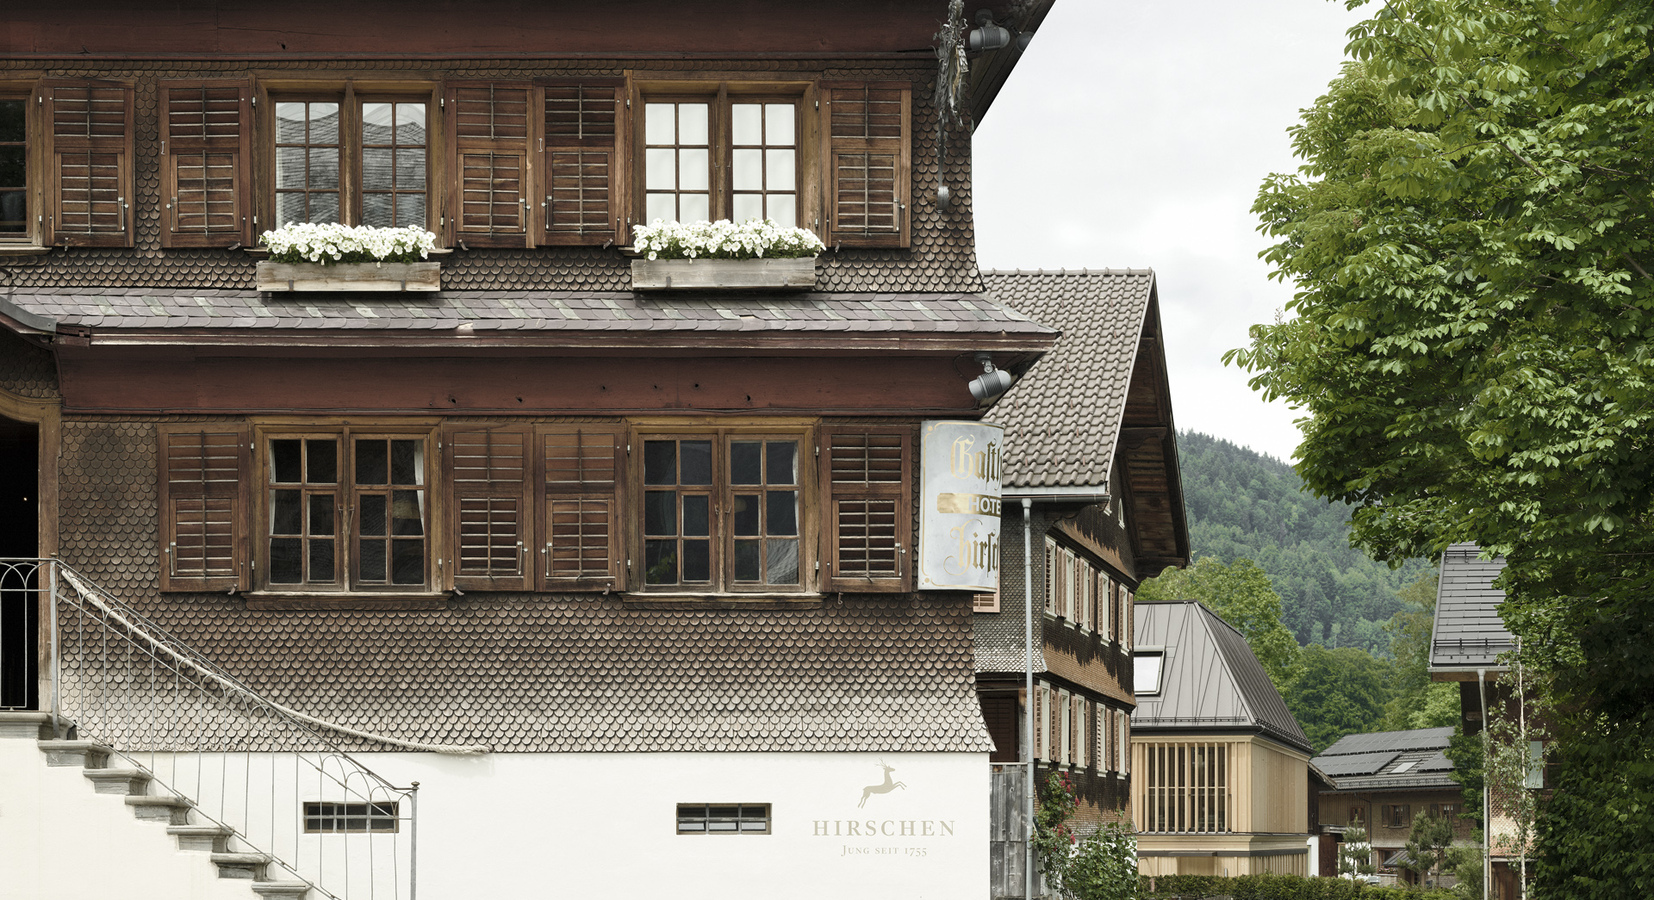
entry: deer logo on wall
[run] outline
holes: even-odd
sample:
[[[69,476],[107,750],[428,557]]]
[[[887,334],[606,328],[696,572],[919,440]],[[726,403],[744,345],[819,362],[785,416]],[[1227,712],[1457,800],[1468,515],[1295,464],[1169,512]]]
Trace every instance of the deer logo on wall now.
[[[864,787],[858,808],[862,808],[870,795],[887,793],[898,787],[905,789],[905,783],[898,781],[893,781],[891,774],[895,768],[884,765],[882,761],[877,764],[884,772],[884,779],[882,784],[871,785]]]

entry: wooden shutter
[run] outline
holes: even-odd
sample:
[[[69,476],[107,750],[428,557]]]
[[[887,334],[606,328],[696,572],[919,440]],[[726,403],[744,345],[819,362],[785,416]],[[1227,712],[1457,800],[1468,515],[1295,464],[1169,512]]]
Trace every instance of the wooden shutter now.
[[[1058,557],[1055,543],[1047,536],[1045,542],[1045,590],[1044,607],[1046,614],[1056,615],[1056,591],[1057,579],[1056,574]]]
[[[980,613],[996,613],[1000,611],[1000,590],[998,586],[993,592],[978,593],[973,595],[973,612]]]
[[[624,590],[627,582],[621,520],[626,433],[618,426],[591,425],[571,427],[542,428],[538,433],[542,454],[542,479],[540,573],[543,590]]]
[[[159,428],[159,493],[162,591],[234,590],[245,586],[247,497],[245,491],[250,469],[250,433],[243,425],[164,425]]]
[[[528,200],[532,176],[530,154],[533,88],[527,83],[454,84],[447,89],[446,102],[453,154],[449,228],[453,240],[480,247],[530,247]]]
[[[132,211],[134,107],[132,85],[106,82],[51,83],[42,88],[47,109],[49,150],[48,225],[49,243],[76,246],[131,246],[133,242]]]
[[[532,434],[526,426],[474,427],[455,425],[444,432],[445,470],[448,479],[451,559],[449,563],[453,585],[462,590],[530,590],[533,580],[527,552],[533,547],[531,487],[535,469],[532,448]]]
[[[1032,757],[1037,760],[1045,758],[1046,732],[1044,721],[1044,715],[1046,707],[1045,698],[1045,684],[1036,682],[1033,688],[1031,700],[1031,713],[1033,724],[1032,732],[1034,745],[1031,749]]]
[[[909,590],[912,566],[909,559],[913,512],[911,492],[912,428],[824,427],[820,447],[825,572],[822,581],[824,591],[895,592]]]
[[[909,226],[911,85],[903,82],[877,83],[836,82],[824,84],[825,123],[822,128],[825,201],[828,219],[825,240],[829,246],[866,247],[907,247],[910,243]]]
[[[160,89],[159,106],[162,118],[163,176],[162,245],[169,247],[224,247],[251,242],[251,224],[247,201],[251,132],[251,93],[247,82],[164,83]]]
[[[1135,613],[1132,593],[1122,585],[1118,585],[1121,627],[1117,642],[1129,653],[1134,647],[1134,623]]]
[[[624,83],[620,81],[543,82],[544,145],[540,171],[543,176],[542,243],[556,245],[602,245],[626,241],[622,199],[625,117],[623,113]]]

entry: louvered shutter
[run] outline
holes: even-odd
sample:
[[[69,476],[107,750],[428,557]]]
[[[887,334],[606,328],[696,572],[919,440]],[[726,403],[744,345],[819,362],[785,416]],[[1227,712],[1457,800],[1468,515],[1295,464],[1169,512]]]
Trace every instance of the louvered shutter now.
[[[244,587],[246,497],[244,490],[250,468],[250,434],[244,426],[215,424],[208,426],[167,425],[159,428],[159,500],[161,543],[161,589],[170,591],[227,590]]]
[[[543,175],[542,243],[554,245],[601,245],[626,241],[622,192],[623,179],[624,83],[620,81],[557,82],[543,82],[544,147],[540,171]]]
[[[166,247],[223,247],[251,242],[251,225],[247,202],[251,131],[251,94],[247,82],[164,83],[160,89],[164,165],[162,243]]]
[[[541,587],[547,590],[625,590],[626,581],[620,512],[622,508],[625,434],[619,427],[596,425],[540,429],[543,477],[540,562]]]
[[[831,247],[909,247],[909,229],[911,84],[899,82],[881,83],[836,82],[824,84],[823,162],[827,224],[824,241]]]
[[[527,552],[532,548],[533,507],[530,499],[534,468],[531,431],[525,426],[477,427],[454,425],[445,430],[443,438],[449,499],[451,570],[454,586],[462,590],[529,590],[533,580]]]
[[[1045,719],[1046,706],[1045,701],[1045,685],[1041,683],[1035,683],[1032,694],[1031,712],[1033,725],[1032,734],[1034,745],[1031,749],[1033,759],[1045,759],[1046,734]]]
[[[1120,584],[1119,589],[1119,613],[1122,624],[1119,635],[1118,642],[1128,652],[1132,651],[1134,644],[1134,623],[1135,611],[1133,593]]]
[[[1054,542],[1048,536],[1045,540],[1045,612],[1053,616],[1057,614],[1057,594],[1056,587],[1058,583],[1057,570],[1059,556]]]
[[[532,87],[525,83],[454,84],[447,89],[446,103],[453,146],[452,169],[453,185],[448,214],[451,238],[468,246],[517,248],[530,246],[528,199],[532,179],[529,136],[532,130]]]
[[[50,183],[48,190],[48,243],[77,246],[131,246],[133,242],[132,212],[133,86],[103,82],[52,83],[43,87],[48,120]]]
[[[913,510],[911,492],[912,428],[831,427],[822,429],[820,448],[823,506],[824,566],[823,589],[828,591],[897,592],[910,589],[910,553]]]

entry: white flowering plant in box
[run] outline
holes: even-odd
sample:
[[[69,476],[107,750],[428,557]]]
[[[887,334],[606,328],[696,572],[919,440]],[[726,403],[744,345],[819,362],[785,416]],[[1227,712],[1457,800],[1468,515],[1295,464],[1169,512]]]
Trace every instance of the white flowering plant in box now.
[[[320,224],[303,224],[293,223],[262,234],[261,241],[268,248],[271,261],[286,263],[317,263],[322,264],[368,262],[414,262],[426,258],[435,247],[436,235],[422,228],[401,227],[348,226],[334,223]]]
[[[634,227],[634,249],[648,259],[719,259],[798,258],[815,257],[826,247],[815,234],[805,229],[780,225],[772,220],[748,220],[738,224],[725,220],[691,223],[665,222],[657,218],[651,225]]]

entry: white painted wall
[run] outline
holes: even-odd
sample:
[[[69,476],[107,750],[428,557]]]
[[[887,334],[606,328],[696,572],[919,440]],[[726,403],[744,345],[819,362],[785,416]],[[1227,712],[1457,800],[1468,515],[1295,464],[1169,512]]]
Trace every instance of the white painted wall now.
[[[137,820],[121,796],[97,794],[81,767],[49,767],[34,740],[0,738],[0,897],[75,900],[257,900],[247,881],[220,879],[206,852],[181,852],[164,823]]]
[[[797,898],[984,898],[988,889],[988,763],[983,753],[657,753],[649,754],[495,754],[472,758],[411,754],[363,754],[363,763],[398,784],[419,780],[419,893],[422,898],[561,896],[720,898],[743,895]],[[677,835],[675,829],[677,803],[771,803],[772,835]],[[870,796],[859,809],[863,787],[883,783],[881,760],[906,787]],[[912,836],[902,836],[902,821],[914,822]],[[857,821],[859,836],[849,836],[848,822]]]
[[[792,898],[971,898],[988,893],[988,763],[982,753],[789,753],[491,754],[475,757],[395,753],[356,755],[361,762],[398,786],[418,782],[418,893],[421,898],[552,896],[669,896],[679,900],[757,893]],[[78,768],[49,769],[33,741],[1,741],[0,872],[12,871],[11,858],[40,860],[31,870],[36,886],[57,869],[87,870],[106,842],[120,843],[120,868],[183,857],[209,885],[184,891],[189,873],[155,874],[151,880],[171,884],[156,900],[219,900],[219,894],[199,892],[229,885],[247,900],[245,882],[218,882],[204,854],[180,854],[163,827],[134,820],[119,797],[95,795]],[[241,790],[254,807],[250,820],[275,819],[275,829],[292,837],[303,799],[334,799],[331,792],[294,784],[292,760],[280,754],[232,754],[206,763],[201,783],[271,780],[285,783],[277,790]],[[679,803],[771,804],[772,834],[677,835],[675,806]],[[383,868],[391,836],[296,836],[296,843],[274,849],[285,855],[302,846],[301,868],[315,864],[317,840],[361,854],[376,847],[373,867]],[[143,759],[188,792],[192,761],[174,771],[166,759]],[[862,797],[864,788],[884,781],[883,763],[903,787]],[[57,892],[61,898],[99,897],[92,881],[85,891]],[[333,848],[323,865],[336,873],[342,860]],[[53,824],[36,834],[33,822],[43,817]],[[282,807],[290,810],[295,824],[282,825]]]

